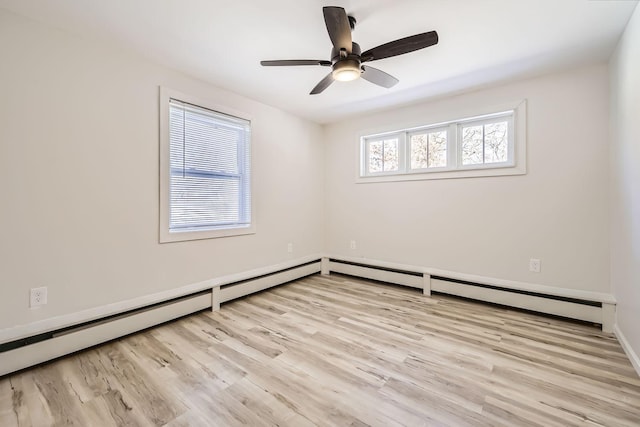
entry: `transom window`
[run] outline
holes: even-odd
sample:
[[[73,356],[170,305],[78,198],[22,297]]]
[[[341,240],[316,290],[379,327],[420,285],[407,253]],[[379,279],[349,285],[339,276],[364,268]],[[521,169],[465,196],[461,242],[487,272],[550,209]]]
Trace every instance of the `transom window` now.
[[[390,139],[372,140],[369,144],[369,148],[368,159],[369,169],[372,173],[383,172],[391,172],[398,171],[399,167],[399,155],[398,150],[399,142],[398,138],[388,138]]]
[[[360,145],[360,178],[367,178],[402,175],[414,177],[408,179],[430,179],[426,174],[433,174],[440,178],[464,176],[482,176],[490,173],[464,175],[464,171],[510,168],[516,167],[516,137],[515,118],[516,110],[525,108],[523,106],[516,109],[426,126],[361,137]],[[524,165],[520,169],[512,174],[523,173]]]
[[[447,166],[447,155],[448,133],[447,129],[438,129],[440,130],[423,131],[415,132],[410,134],[410,150],[411,170],[422,170],[432,168],[441,168]]]
[[[499,121],[490,120],[485,123],[460,124],[462,155],[462,165],[476,165],[498,163],[505,163],[509,161],[509,121],[500,119]]]

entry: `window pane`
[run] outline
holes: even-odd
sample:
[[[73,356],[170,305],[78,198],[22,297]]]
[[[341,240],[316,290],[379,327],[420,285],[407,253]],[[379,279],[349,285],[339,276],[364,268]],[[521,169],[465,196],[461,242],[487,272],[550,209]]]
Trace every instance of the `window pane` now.
[[[410,140],[411,148],[411,169],[420,169],[428,167],[428,155],[427,134],[421,134],[417,135],[412,135]]]
[[[171,204],[170,227],[174,229],[179,228],[210,226],[220,226],[226,224],[236,224],[242,222],[238,201],[240,197],[241,188],[239,179],[225,178],[191,177],[171,176]]]
[[[385,140],[383,148],[383,167],[384,171],[394,171],[398,170],[399,165],[398,156],[398,139],[393,139],[389,140]]]
[[[371,173],[382,172],[383,152],[383,145],[382,141],[376,141],[368,144],[368,148],[369,168],[369,172]]]
[[[395,139],[367,142],[368,158],[368,173],[376,173],[390,171],[397,171],[399,168],[399,141],[396,137]]]
[[[506,162],[508,159],[508,134],[507,136],[508,128],[508,121],[495,123],[484,125],[484,162],[487,163]]]
[[[471,126],[462,128],[462,164],[464,165],[483,164],[483,126]]]
[[[189,136],[185,141],[185,169],[212,172],[238,173],[238,145],[242,143],[243,133],[241,129],[234,129],[221,123],[216,123],[215,119],[207,117],[202,114],[187,112],[185,119],[185,132]]]
[[[411,136],[410,145],[411,143],[411,169],[422,169],[434,167],[447,167],[447,130],[443,131],[433,132],[422,134],[416,134]]]
[[[447,131],[428,133],[428,167],[447,167]]]
[[[169,129],[170,138],[169,215],[169,231],[244,227],[251,223],[250,160],[250,125],[248,121],[177,101],[171,100],[169,111],[170,116]]]

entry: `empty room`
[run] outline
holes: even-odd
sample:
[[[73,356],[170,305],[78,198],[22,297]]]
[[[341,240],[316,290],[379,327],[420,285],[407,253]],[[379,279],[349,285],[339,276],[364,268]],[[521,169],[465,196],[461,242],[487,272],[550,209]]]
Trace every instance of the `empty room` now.
[[[55,0],[0,0],[0,426],[640,426],[640,8],[637,0],[270,0]]]

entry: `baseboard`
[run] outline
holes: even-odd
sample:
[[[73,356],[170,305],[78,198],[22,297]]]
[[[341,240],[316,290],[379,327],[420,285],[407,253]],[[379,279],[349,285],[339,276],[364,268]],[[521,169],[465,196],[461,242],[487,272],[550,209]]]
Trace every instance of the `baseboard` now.
[[[316,260],[275,272],[262,275],[252,278],[225,284],[222,285],[220,291],[220,302],[222,303],[260,291],[307,276],[317,273],[321,271],[321,258]]]
[[[417,288],[423,288],[423,274],[418,272],[408,270],[387,268],[381,267],[371,268],[371,265],[358,263],[348,262],[333,258],[329,259],[329,271],[344,274],[365,278],[373,280],[392,283]]]
[[[150,310],[142,310],[136,313],[116,318],[87,327],[80,327],[76,330],[69,330],[54,334],[48,339],[6,351],[0,352],[0,376],[22,369],[114,339],[119,337],[205,309],[211,306],[211,293],[188,298],[175,302],[156,307]]]
[[[162,292],[62,316],[0,330],[0,376],[85,348],[207,308],[217,309],[221,303],[319,272],[325,273],[335,272],[423,289],[425,294],[435,291],[603,324],[604,331],[612,330],[615,313],[615,301],[612,295],[503,280],[429,268],[384,262],[368,259],[313,255],[274,265],[217,278]],[[615,332],[640,375],[640,361],[616,326]]]
[[[217,284],[216,280],[212,279],[168,290],[91,308],[63,315],[47,318],[26,324],[18,325],[0,330],[0,344],[10,341],[21,339],[44,333],[111,316],[138,309],[166,301],[214,288]]]
[[[628,357],[631,363],[640,378],[640,357],[634,350],[622,332],[617,323],[614,327],[614,333],[621,345],[624,351]]]
[[[208,308],[215,310],[223,302],[306,276],[321,272],[321,255],[305,257],[232,275],[224,276],[162,292],[66,315],[5,329],[0,332],[0,376],[41,363],[71,353]]]
[[[339,262],[378,267],[392,271],[397,270],[415,274],[425,274],[437,277],[445,277],[458,280],[490,285],[517,290],[520,290],[564,297],[580,299],[615,304],[616,301],[612,294],[572,289],[504,279],[477,275],[449,270],[445,270],[426,266],[421,266],[389,262],[370,258],[354,257],[330,254],[323,255],[331,260]]]
[[[488,288],[454,282],[446,280],[432,279],[431,284],[431,291],[464,297],[527,310],[595,323],[602,324],[602,305],[583,304],[560,299],[552,299],[549,295],[539,294],[534,295],[530,294],[516,293],[509,290]]]
[[[422,288],[424,293],[428,295],[433,291],[554,315],[601,324],[604,332],[612,332],[615,318],[615,299],[609,294],[547,286],[536,284],[512,281],[420,266],[392,263],[370,259],[339,256],[327,256],[326,273],[334,272],[412,287]]]

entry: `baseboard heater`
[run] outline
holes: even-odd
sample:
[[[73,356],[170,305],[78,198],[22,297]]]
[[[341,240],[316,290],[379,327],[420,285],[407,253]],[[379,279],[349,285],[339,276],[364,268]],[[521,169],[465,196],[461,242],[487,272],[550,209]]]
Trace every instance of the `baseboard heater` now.
[[[237,275],[225,277],[214,280],[215,284],[210,288],[171,299],[89,321],[5,342],[0,344],[0,377],[10,373],[54,359],[182,317],[207,309],[218,309],[220,302],[225,302],[284,283],[320,272],[322,259],[315,260],[284,268],[275,267],[274,271],[257,273],[253,272],[243,273],[241,278]]]
[[[160,303],[95,320],[0,344],[0,376],[13,372],[121,337],[177,318],[203,310],[211,307],[211,289]]]
[[[476,283],[436,276],[431,276],[431,291],[454,295],[527,310],[595,323],[602,324],[602,302],[585,300],[540,293]]]
[[[390,283],[411,287],[424,289],[424,275],[420,272],[401,269],[384,267],[363,263],[353,262],[330,258],[329,261],[329,271],[373,280]]]
[[[220,287],[220,302],[223,303],[257,292],[320,272],[321,270],[321,258],[287,268],[264,274],[246,279],[223,283]]]
[[[432,276],[421,271],[383,267],[365,263],[329,258],[328,271],[390,283],[422,289],[425,294],[436,292],[446,294],[548,314],[595,323],[603,325],[603,330],[608,331],[609,326],[605,327],[605,315],[603,311],[603,303],[598,301],[569,297],[478,283],[440,276]]]

